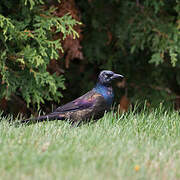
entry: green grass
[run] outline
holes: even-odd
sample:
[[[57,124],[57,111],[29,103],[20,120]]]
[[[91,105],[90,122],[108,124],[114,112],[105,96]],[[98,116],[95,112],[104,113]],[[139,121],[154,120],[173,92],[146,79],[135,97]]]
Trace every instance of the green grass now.
[[[149,112],[133,113],[122,114],[118,118],[111,113],[107,114],[98,122],[90,125],[86,125],[76,128],[71,128],[68,123],[60,121],[49,122],[17,127],[6,122],[11,117],[1,118],[0,127],[0,179],[39,179],[86,179],[91,179],[95,180],[106,179],[110,180],[117,179],[123,180],[150,179],[173,180],[180,179],[180,115],[176,112],[168,112],[160,109]]]

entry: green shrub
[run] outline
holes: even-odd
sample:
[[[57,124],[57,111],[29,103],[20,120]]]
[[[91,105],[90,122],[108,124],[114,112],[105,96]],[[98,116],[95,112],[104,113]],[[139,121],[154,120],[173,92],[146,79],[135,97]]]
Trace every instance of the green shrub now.
[[[159,1],[155,0],[138,0],[134,1],[130,0],[125,1],[115,0],[101,0],[97,1],[93,0],[86,1],[82,0],[74,1],[68,1],[68,3],[75,3],[79,7],[79,11],[83,25],[83,39],[81,36],[84,57],[84,61],[75,61],[69,65],[69,56],[66,58],[59,57],[59,52],[63,52],[62,40],[71,35],[77,39],[78,35],[74,28],[75,25],[80,24],[68,14],[61,17],[54,16],[55,9],[48,4],[53,4],[54,0],[11,0],[7,1],[3,0],[0,3],[0,81],[1,85],[0,94],[0,100],[4,97],[8,99],[14,94],[25,100],[28,105],[39,105],[50,100],[58,102],[64,88],[64,82],[66,78],[67,91],[63,92],[65,97],[64,102],[67,102],[84,93],[92,87],[96,80],[98,72],[103,69],[110,69],[125,75],[127,82],[128,95],[132,102],[147,100],[152,105],[159,105],[160,102],[169,100],[180,94],[180,73],[179,69],[180,65],[180,4],[179,0],[163,0]],[[65,78],[48,72],[47,67],[51,59],[57,59],[63,61],[68,59],[68,69],[65,74]],[[81,50],[74,42],[74,54],[78,54]],[[121,94],[118,88],[116,95],[118,102]],[[56,33],[61,33],[60,39],[55,38]],[[80,71],[77,77],[73,75]],[[73,44],[70,41],[67,46]]]
[[[63,52],[62,42],[68,35],[72,35],[74,38],[78,37],[78,33],[73,29],[75,25],[80,24],[79,22],[72,18],[71,14],[65,14],[64,16],[60,17],[55,16],[53,12],[56,10],[53,6],[47,7],[43,0],[2,0],[0,3],[0,76],[1,74],[0,82],[1,86],[0,93],[0,99],[4,97],[8,100],[13,93],[24,98],[28,106],[30,103],[34,105],[37,104],[40,108],[40,103],[44,103],[44,100],[50,100],[59,101],[59,97],[62,97],[62,93],[58,89],[64,89],[64,77],[47,72],[47,67],[51,59],[59,59],[59,51]],[[62,39],[55,39],[54,36],[58,33],[62,33]]]
[[[84,55],[90,65],[91,64],[99,67],[99,69],[111,69],[124,74],[127,79],[128,89],[128,94],[133,101],[146,99],[157,104],[161,101],[173,98],[176,94],[180,94],[180,75],[179,71],[180,63],[180,4],[178,0],[174,1],[166,0],[161,1],[153,0],[148,0],[142,1],[138,0],[134,1],[128,0],[127,1],[113,0],[89,1],[89,4],[81,0],[78,3],[83,13],[82,17],[82,21],[86,26],[83,44]]]

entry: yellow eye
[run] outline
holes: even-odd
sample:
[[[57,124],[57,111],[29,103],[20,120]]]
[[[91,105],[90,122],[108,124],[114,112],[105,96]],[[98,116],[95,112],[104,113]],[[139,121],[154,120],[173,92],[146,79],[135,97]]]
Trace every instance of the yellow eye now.
[[[104,76],[106,79],[108,77],[106,73]]]

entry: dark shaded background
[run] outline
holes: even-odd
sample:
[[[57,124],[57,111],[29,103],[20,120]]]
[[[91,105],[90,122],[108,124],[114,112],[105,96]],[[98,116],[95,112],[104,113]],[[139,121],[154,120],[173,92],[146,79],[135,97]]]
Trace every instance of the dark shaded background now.
[[[179,29],[180,25],[180,6],[179,1],[170,1],[166,0],[162,1],[150,0],[141,1],[137,0],[129,0],[125,1],[119,0],[71,0],[67,1],[63,1],[58,11],[65,13],[69,12],[73,18],[82,22],[84,24],[76,26],[76,30],[80,35],[79,39],[73,40],[71,37],[64,41],[65,54],[61,54],[58,61],[52,60],[47,69],[50,73],[58,72],[60,76],[62,73],[66,79],[65,82],[66,90],[62,91],[64,97],[60,100],[60,105],[72,100],[86,92],[92,88],[96,82],[97,76],[100,71],[104,69],[112,70],[125,76],[125,82],[119,84],[115,83],[114,84],[116,98],[115,99],[116,104],[124,103],[128,108],[129,104],[135,104],[137,101],[142,104],[146,101],[149,107],[155,107],[162,103],[168,106],[176,104],[176,110],[179,106],[180,82],[180,73],[179,69],[180,65],[179,57],[180,47]],[[36,107],[32,105],[28,108],[21,96],[13,95],[9,102],[2,98],[1,107],[6,113],[12,112],[16,114],[21,112],[27,115],[38,112]],[[49,112],[54,108],[56,108],[59,104],[53,101],[47,102],[46,100],[45,104],[41,104],[41,110]],[[56,2],[47,0],[45,5],[52,5],[57,6]],[[176,54],[173,60],[173,53]],[[19,104],[15,108],[14,104]]]

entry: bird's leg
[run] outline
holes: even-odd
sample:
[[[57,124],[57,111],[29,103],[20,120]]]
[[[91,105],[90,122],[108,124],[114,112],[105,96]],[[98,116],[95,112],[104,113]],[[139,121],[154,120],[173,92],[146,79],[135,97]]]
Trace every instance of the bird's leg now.
[[[81,121],[73,121],[71,122],[71,126],[72,128],[81,126],[83,123],[82,119]]]

